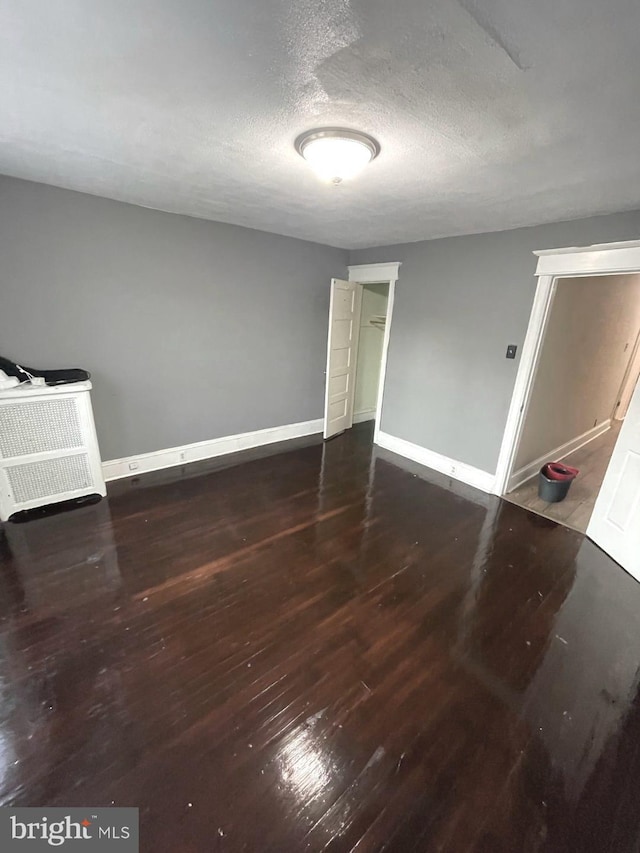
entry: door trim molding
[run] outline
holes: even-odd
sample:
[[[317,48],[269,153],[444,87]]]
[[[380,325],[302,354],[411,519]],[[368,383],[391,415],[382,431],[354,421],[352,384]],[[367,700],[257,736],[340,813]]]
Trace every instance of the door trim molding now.
[[[362,284],[389,283],[386,317],[383,340],[376,406],[373,442],[378,445],[381,432],[381,423],[390,336],[395,298],[395,288],[399,275],[400,262],[354,265],[348,265],[348,280]]]
[[[350,265],[347,267],[348,271],[348,280],[364,284],[384,283],[392,281],[397,281],[399,277],[399,268],[402,262],[392,262],[388,263],[380,263],[356,265]]]
[[[530,403],[532,391],[558,279],[567,277],[594,276],[640,272],[640,240],[616,243],[535,251],[538,261],[535,275],[538,279],[536,291],[501,444],[495,477],[495,494],[504,495],[512,475],[516,455]]]

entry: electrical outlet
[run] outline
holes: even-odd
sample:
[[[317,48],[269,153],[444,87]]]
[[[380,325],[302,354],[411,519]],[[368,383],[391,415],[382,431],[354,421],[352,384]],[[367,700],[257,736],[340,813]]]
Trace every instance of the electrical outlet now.
[[[186,455],[185,451],[180,451],[179,454],[179,460],[182,462],[184,462],[186,457]]]
[[[139,469],[139,463],[136,461],[134,461],[129,463],[129,470],[134,471]]]
[[[517,345],[513,344],[507,346],[506,357],[508,359],[515,359],[516,357],[517,349]]]

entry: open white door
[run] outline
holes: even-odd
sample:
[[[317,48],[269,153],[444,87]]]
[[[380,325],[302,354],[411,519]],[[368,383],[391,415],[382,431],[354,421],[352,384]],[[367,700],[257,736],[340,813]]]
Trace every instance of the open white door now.
[[[362,291],[362,287],[358,283],[332,279],[331,284],[327,362],[325,396],[324,439],[329,438],[352,426],[355,385],[355,376]]]
[[[640,382],[636,387],[611,458],[586,534],[626,570],[640,581]]]

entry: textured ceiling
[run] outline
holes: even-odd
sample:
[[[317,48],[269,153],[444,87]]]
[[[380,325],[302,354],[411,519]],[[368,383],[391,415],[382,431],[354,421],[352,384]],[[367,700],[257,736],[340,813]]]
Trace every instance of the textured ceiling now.
[[[640,207],[640,2],[634,0],[251,0],[2,0],[0,7],[0,172],[158,208],[352,248],[521,226]],[[298,133],[322,124],[349,126],[375,135],[383,153],[355,181],[336,187],[320,184],[292,148]]]

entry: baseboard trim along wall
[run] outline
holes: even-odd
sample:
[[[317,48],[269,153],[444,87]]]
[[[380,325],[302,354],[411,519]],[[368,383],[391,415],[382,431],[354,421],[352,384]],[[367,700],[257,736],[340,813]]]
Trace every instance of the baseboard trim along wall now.
[[[384,448],[421,464],[485,492],[493,494],[495,475],[425,448],[410,442],[380,431],[378,435],[377,444]]]
[[[545,462],[562,460],[571,453],[581,448],[609,430],[612,421],[609,419],[540,457],[517,470],[511,476],[508,483],[507,493],[512,491],[538,474],[539,470]]]
[[[371,408],[354,414],[353,419],[353,423],[359,423],[372,420],[375,420],[376,410],[375,408]]]
[[[322,432],[323,419],[312,420],[223,437],[215,439],[128,457],[103,462],[102,466],[105,481],[109,481],[216,457],[248,449]]]

